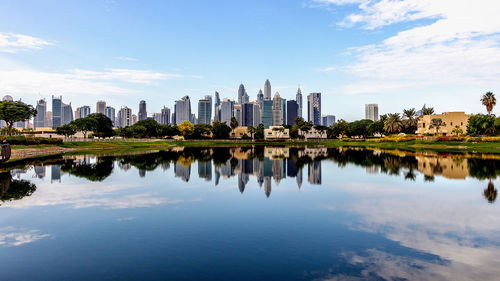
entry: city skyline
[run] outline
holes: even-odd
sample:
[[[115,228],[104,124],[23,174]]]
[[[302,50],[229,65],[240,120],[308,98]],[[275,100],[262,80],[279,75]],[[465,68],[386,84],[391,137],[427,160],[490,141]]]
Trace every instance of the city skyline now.
[[[378,103],[384,113],[399,112],[404,108],[419,108],[425,103],[440,112],[450,111],[483,112],[477,97],[487,91],[498,92],[499,40],[495,35],[500,29],[494,17],[500,10],[500,3],[493,1],[483,1],[475,6],[449,1],[400,1],[401,5],[391,2],[369,1],[308,0],[304,1],[235,3],[228,1],[211,2],[197,1],[187,3],[147,1],[141,4],[125,1],[85,1],[62,4],[55,2],[31,3],[20,1],[5,3],[0,21],[0,93],[20,97],[27,103],[34,104],[43,97],[61,96],[79,106],[88,104],[85,100],[104,100],[116,109],[126,104],[137,113],[139,100],[150,101],[148,112],[159,112],[164,105],[171,107],[180,96],[189,96],[196,101],[216,91],[223,97],[234,97],[241,82],[252,101],[260,89],[265,90],[262,80],[271,79],[273,95],[277,90],[282,98],[292,99],[300,83],[303,93],[322,92],[323,108],[332,109],[329,113],[350,121],[362,119],[364,104]],[[94,21],[88,22],[88,13],[93,15]],[[61,22],[68,29],[61,29]]]

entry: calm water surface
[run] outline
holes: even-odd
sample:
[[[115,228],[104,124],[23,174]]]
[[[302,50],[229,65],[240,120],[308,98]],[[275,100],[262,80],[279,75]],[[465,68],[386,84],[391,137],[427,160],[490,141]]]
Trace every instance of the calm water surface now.
[[[3,280],[499,280],[500,272],[500,210],[496,186],[500,186],[500,158],[491,155],[473,156],[344,149],[259,147],[255,148],[189,148],[130,155],[71,156],[52,159],[0,174],[1,191],[0,222],[0,268]]]

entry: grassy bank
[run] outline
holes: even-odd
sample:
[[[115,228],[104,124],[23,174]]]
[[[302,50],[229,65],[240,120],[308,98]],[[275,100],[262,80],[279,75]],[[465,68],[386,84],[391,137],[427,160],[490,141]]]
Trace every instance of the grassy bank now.
[[[403,142],[366,142],[362,141],[350,142],[335,140],[309,141],[283,141],[279,142],[271,141],[262,141],[254,142],[250,140],[200,140],[196,141],[192,140],[184,141],[128,141],[118,141],[96,142],[66,142],[58,145],[12,146],[15,151],[40,149],[40,153],[31,157],[12,159],[11,161],[18,161],[37,157],[50,155],[50,148],[62,148],[71,149],[70,154],[97,154],[105,152],[108,153],[115,151],[119,152],[134,151],[161,150],[168,149],[174,147],[184,147],[188,146],[192,147],[235,146],[261,145],[276,146],[305,146],[342,147],[377,148],[387,150],[400,150],[414,152],[423,152],[428,151],[442,153],[481,153],[500,154],[500,142],[461,142],[449,141],[445,142],[416,140]]]

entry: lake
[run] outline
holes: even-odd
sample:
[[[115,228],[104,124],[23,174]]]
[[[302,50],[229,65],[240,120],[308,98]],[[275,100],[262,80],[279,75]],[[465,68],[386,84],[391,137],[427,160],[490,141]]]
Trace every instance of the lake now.
[[[37,161],[0,174],[1,192],[0,221],[0,267],[3,280],[497,280],[500,273],[500,205],[496,201],[500,172],[500,157],[495,155],[451,154],[353,149],[344,148],[282,147],[186,148],[163,151],[144,151],[127,154],[113,154],[62,156]]]

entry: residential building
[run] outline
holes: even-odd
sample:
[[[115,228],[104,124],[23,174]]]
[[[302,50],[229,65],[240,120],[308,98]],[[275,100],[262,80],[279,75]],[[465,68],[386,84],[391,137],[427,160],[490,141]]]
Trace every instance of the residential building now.
[[[190,121],[191,117],[191,105],[189,96],[184,96],[182,99],[175,102],[174,113],[175,111],[175,121],[177,125],[182,123],[182,122],[187,120]]]
[[[53,122],[52,111],[47,111],[46,113],[45,126],[49,128],[52,128],[53,126]]]
[[[297,91],[296,98],[296,102],[298,107],[297,108],[297,117],[302,117],[303,100],[301,91],[300,86]]]
[[[146,119],[147,119],[147,112],[146,105],[146,101],[142,100],[141,100],[139,104],[138,121],[142,121]]]
[[[46,127],[46,118],[47,104],[45,100],[44,99],[40,99],[42,100],[37,101],[36,110],[37,110],[37,114],[34,118],[34,129]]]
[[[211,117],[212,113],[211,111],[212,107],[212,103],[211,96],[206,96],[205,99],[199,100],[198,105],[198,124],[211,124]]]
[[[296,101],[294,100],[291,100],[287,101],[287,112],[286,124],[289,125],[295,125],[296,123],[296,119],[298,116],[298,105]]]
[[[98,101],[96,104],[96,113],[98,113],[105,114],[106,104],[106,102],[104,101]]]
[[[91,110],[90,106],[81,106],[75,110],[75,119],[85,118],[86,117],[91,114]]]
[[[308,95],[308,121],[312,123],[314,125],[321,125],[321,93],[312,93]]]
[[[116,126],[116,119],[115,108],[110,106],[106,106],[104,114],[107,117],[112,121],[113,126]]]
[[[269,80],[267,80],[265,81],[264,90],[264,100],[271,100],[271,85]]]
[[[272,117],[273,115],[273,126],[279,126],[283,124],[282,105],[281,99],[279,94],[280,93],[276,92],[273,98]]]
[[[248,127],[246,126],[239,126],[234,129],[231,130],[230,135],[231,138],[240,138],[244,136],[242,135],[245,135],[249,137],[251,137],[251,135],[248,131]]]
[[[298,133],[298,135],[304,139],[325,139],[327,138],[327,134],[326,130],[324,131],[322,131],[315,129],[313,126],[310,130],[306,131],[299,130]]]
[[[334,124],[335,124],[336,119],[334,118],[337,118],[333,115],[327,115],[322,117],[322,125],[325,126],[329,127],[333,125]]]
[[[136,114],[132,114],[131,122],[133,126],[135,124],[138,122],[138,116]]]
[[[467,132],[468,119],[473,115],[468,115],[463,112],[445,112],[441,114],[425,115],[419,118],[417,124],[417,129],[416,134],[436,134],[436,127],[430,128],[431,122],[432,124],[432,119],[441,119],[444,125],[439,128],[439,134],[448,135],[452,135],[453,130],[457,125],[462,130],[463,134]]]
[[[129,108],[125,106],[118,111],[118,126],[120,127],[124,127],[131,126],[132,124],[132,110]]]
[[[371,120],[374,121],[378,121],[379,119],[379,117],[378,104],[366,104],[365,107],[365,119]]]

